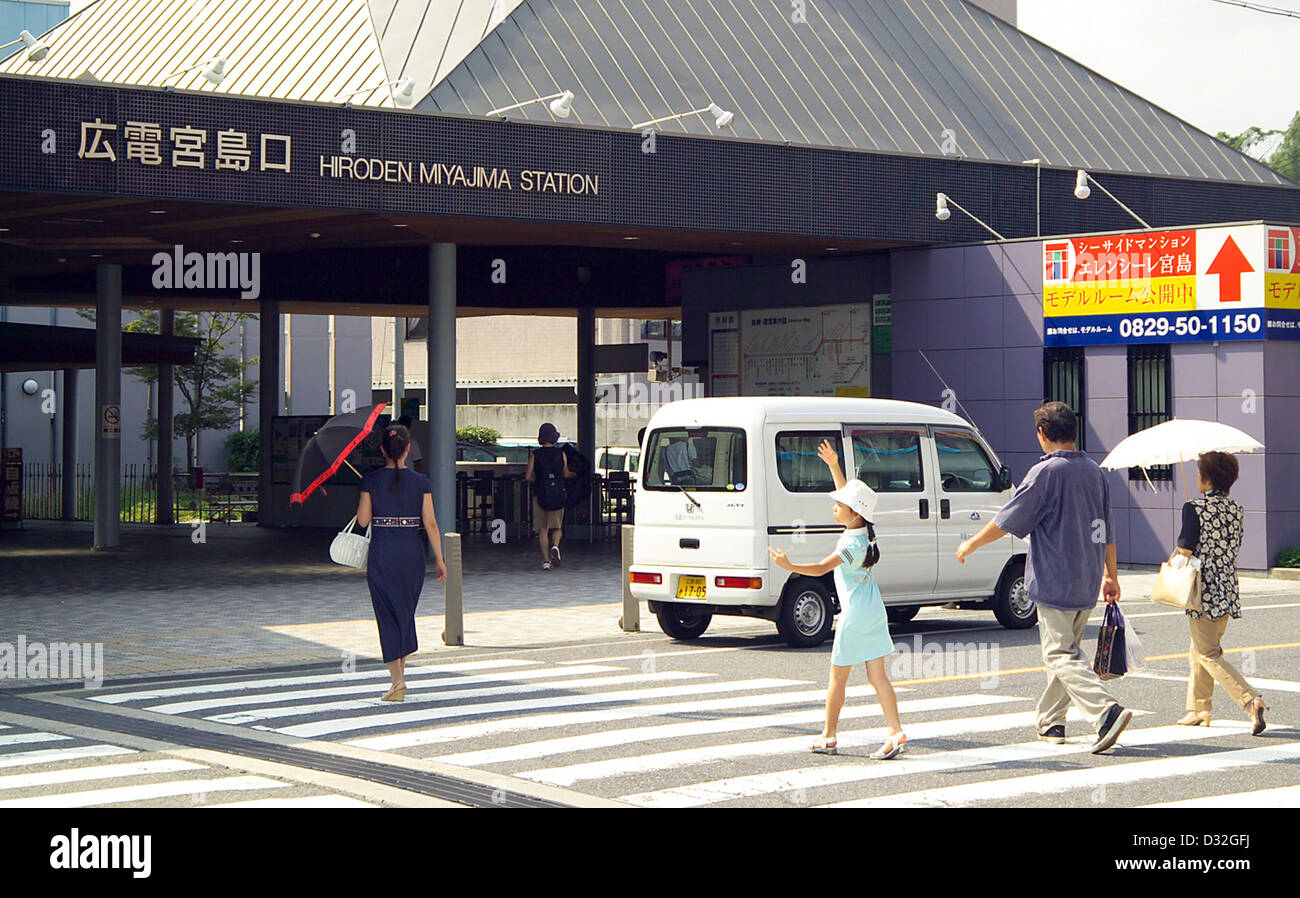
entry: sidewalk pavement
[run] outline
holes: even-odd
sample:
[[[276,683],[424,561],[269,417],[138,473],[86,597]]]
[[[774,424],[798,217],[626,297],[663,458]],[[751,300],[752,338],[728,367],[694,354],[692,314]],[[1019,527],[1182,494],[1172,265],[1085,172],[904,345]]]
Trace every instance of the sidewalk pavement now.
[[[208,524],[204,543],[195,543],[191,527],[123,526],[121,549],[97,552],[90,550],[92,530],[86,525],[28,521],[25,530],[0,532],[0,641],[103,643],[105,678],[230,669],[255,669],[314,662],[379,660],[378,638],[364,573],[328,561],[332,530],[269,530],[252,526]],[[417,616],[421,648],[414,662],[475,650],[616,641],[629,637],[617,625],[622,612],[619,544],[566,540],[562,567],[543,572],[535,543],[496,544],[468,537],[463,542],[465,647],[443,646],[443,587],[429,571]],[[775,627],[760,619],[717,616],[708,635],[769,634]],[[1242,578],[1243,598],[1297,591],[1294,582]],[[1144,600],[1156,575],[1128,572],[1120,578],[1127,604]],[[642,605],[641,631],[659,633],[657,622]],[[974,622],[987,612],[922,611],[970,618]]]

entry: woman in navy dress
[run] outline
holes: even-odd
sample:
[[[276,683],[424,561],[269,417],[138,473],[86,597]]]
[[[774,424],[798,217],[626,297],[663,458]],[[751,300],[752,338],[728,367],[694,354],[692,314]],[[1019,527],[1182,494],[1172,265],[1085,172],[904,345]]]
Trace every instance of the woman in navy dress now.
[[[387,466],[368,472],[361,481],[357,523],[362,526],[374,525],[368,557],[367,580],[378,627],[383,659],[389,669],[392,686],[381,698],[386,701],[403,701],[406,689],[404,681],[405,658],[418,649],[414,612],[425,580],[426,551],[421,529],[426,533],[434,553],[438,581],[444,581],[446,574],[439,532],[432,502],[432,487],[426,476],[405,467],[410,445],[409,431],[399,424],[385,426],[380,443]]]

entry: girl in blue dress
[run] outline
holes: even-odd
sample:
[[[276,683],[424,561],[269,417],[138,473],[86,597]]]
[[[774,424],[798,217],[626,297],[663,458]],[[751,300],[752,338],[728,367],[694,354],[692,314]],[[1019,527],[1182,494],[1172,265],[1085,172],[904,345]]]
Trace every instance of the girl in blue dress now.
[[[775,565],[789,571],[817,578],[832,570],[842,612],[834,634],[824,733],[811,746],[815,753],[837,754],[837,726],[852,665],[865,662],[869,680],[878,697],[890,733],[884,742],[870,757],[881,760],[893,759],[903,752],[907,741],[899,718],[896,695],[887,674],[884,660],[894,649],[883,600],[872,568],[879,559],[875,530],[870,520],[876,506],[876,493],[860,480],[845,481],[834,447],[826,440],[819,448],[819,455],[830,469],[836,488],[830,495],[835,502],[832,512],[834,520],[846,528],[832,554],[819,563],[794,564],[781,549],[768,548]]]
[[[380,444],[387,466],[369,472],[362,478],[357,518],[359,526],[374,525],[367,563],[367,581],[377,622],[383,658],[390,672],[391,688],[381,698],[386,701],[403,701],[406,690],[404,679],[405,658],[419,649],[414,615],[426,575],[426,547],[420,531],[426,533],[433,550],[438,581],[445,581],[446,573],[439,532],[432,501],[432,487],[427,477],[406,467],[410,444],[409,431],[403,425],[389,424],[382,432]]]

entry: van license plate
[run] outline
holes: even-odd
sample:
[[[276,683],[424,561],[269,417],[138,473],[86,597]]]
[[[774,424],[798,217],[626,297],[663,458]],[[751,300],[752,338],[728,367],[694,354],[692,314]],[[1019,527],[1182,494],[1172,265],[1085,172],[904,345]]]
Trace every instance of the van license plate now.
[[[686,598],[705,599],[706,578],[701,576],[681,576],[679,580],[677,595],[679,599]]]

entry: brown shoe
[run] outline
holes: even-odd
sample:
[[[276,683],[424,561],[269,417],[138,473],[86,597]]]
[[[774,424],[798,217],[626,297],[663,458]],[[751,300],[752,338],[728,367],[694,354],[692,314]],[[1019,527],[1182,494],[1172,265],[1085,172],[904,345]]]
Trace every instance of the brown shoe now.
[[[1246,706],[1247,712],[1251,718],[1252,722],[1252,735],[1258,736],[1265,730],[1266,726],[1264,715],[1264,711],[1269,709],[1264,703],[1261,698],[1256,697],[1251,703]]]

